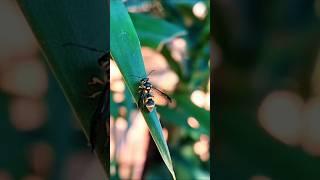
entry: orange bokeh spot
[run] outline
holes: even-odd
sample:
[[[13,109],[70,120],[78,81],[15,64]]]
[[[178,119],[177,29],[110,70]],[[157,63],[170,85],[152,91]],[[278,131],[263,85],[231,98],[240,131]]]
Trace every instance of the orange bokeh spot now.
[[[303,101],[301,97],[291,92],[283,91],[276,91],[267,96],[263,101],[258,111],[258,117],[259,121],[264,129],[270,134],[277,139],[281,141],[286,144],[293,145],[297,145],[300,141],[302,122],[301,120],[302,116]]]
[[[49,144],[45,143],[36,143],[38,144],[34,144],[30,150],[29,156],[30,158],[30,165],[33,170],[36,174],[44,176],[48,176],[50,172],[54,162],[54,152],[52,148]]]
[[[199,121],[198,123],[198,119],[197,121],[194,117],[189,117],[187,120],[188,125],[193,128],[199,128],[200,126]]]
[[[34,130],[41,127],[45,122],[46,120],[46,114],[47,112],[46,105],[43,101],[39,100],[28,99],[20,98],[16,98],[12,100],[11,99],[10,107],[9,111],[10,111],[11,122],[16,129],[20,131],[29,131]]]
[[[46,70],[44,65],[36,60],[30,60],[32,61],[21,62],[1,72],[0,81],[0,88],[7,92],[11,94],[22,96],[26,96],[35,98],[43,96],[47,92],[48,84],[48,79]]]
[[[206,17],[207,13],[207,9],[204,3],[200,1],[198,2],[193,6],[192,10],[194,15],[200,19],[204,19]]]
[[[319,132],[320,124],[320,98],[315,98],[313,99],[312,99],[305,105],[303,117],[304,123],[302,135],[303,139],[302,144],[304,150],[313,155],[320,156],[320,130]]]
[[[191,101],[196,105],[200,107],[203,107],[205,105],[206,101],[205,102],[206,95],[203,91],[199,90],[196,90],[192,92],[191,97]]]

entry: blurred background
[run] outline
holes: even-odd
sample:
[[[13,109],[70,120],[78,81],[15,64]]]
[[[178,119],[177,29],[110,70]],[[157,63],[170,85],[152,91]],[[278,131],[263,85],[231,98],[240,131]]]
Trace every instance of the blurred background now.
[[[38,48],[38,44],[15,0],[0,0],[0,54],[0,180],[12,180],[16,179],[29,180],[62,179],[71,180],[78,179],[82,180],[97,179],[103,179],[104,175],[103,170],[96,157],[90,152],[90,148],[78,122],[74,116],[61,90],[53,76]]]
[[[213,143],[214,147],[213,170],[215,179],[242,179],[259,180],[282,179],[320,179],[320,96],[320,0],[298,0],[266,1],[243,0],[239,1],[233,0],[216,0],[213,4],[213,17],[212,42],[214,62],[213,66],[214,76],[214,132],[215,138]]]
[[[12,0],[1,0],[0,5],[0,149],[0,180],[7,180],[20,179],[25,180],[64,179],[71,180],[104,179],[104,173],[96,157],[91,153],[86,139],[78,122],[72,112],[58,85],[39,50],[38,45],[16,2]],[[147,71],[156,70],[150,77],[152,83],[170,95],[175,101],[168,106],[159,100],[157,108],[173,161],[174,169],[178,179],[209,179],[210,159],[209,148],[210,138],[210,121],[209,117],[210,103],[210,75],[209,16],[210,10],[209,1],[189,0],[178,1],[138,0],[125,1],[130,13],[143,13],[154,16],[183,28],[188,34],[170,40],[159,49],[153,47],[143,46],[142,51]],[[114,62],[111,60],[111,112],[110,123],[111,127],[110,168],[112,179],[169,179],[171,176],[159,154],[157,149],[150,136],[146,125],[123,82],[122,77]]]
[[[149,77],[152,84],[173,98],[173,103],[168,105],[155,94],[155,99],[158,105],[156,107],[163,129],[163,133],[168,144],[177,179],[194,179],[205,180],[210,179],[210,155],[209,151],[210,135],[210,85],[209,70],[210,48],[209,44],[210,30],[210,10],[209,1],[189,0],[173,1],[143,0],[128,0],[124,2],[132,17],[136,13],[151,17],[157,17],[163,25],[167,22],[183,29],[187,34],[169,40],[160,47],[147,46],[149,42],[162,36],[159,32],[168,32],[167,26],[159,26],[145,23],[143,28],[139,18],[133,18],[133,23],[141,25],[136,29],[142,45],[142,53],[147,73],[156,70]],[[121,74],[114,61],[111,61],[110,69],[111,77],[111,96],[110,141],[111,179],[145,179],[156,180],[171,179],[171,176],[159,154],[144,119],[134,103],[131,94],[126,88]]]

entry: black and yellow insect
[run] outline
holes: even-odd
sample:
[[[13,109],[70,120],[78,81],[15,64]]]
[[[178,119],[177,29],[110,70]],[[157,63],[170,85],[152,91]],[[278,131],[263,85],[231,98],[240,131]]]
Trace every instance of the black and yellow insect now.
[[[150,82],[148,77],[145,78],[143,78],[140,80],[139,91],[138,89],[139,97],[138,105],[142,110],[145,108],[149,111],[147,112],[152,112],[156,104],[154,100],[154,96],[158,94],[157,98],[161,98],[166,102],[172,102],[172,99],[166,94],[157,88],[154,87]],[[152,71],[147,75],[149,76],[154,71]]]
[[[106,140],[107,140],[106,144],[109,144],[109,123],[107,123],[110,115],[110,75],[109,71],[110,65],[110,53],[106,52],[103,56],[98,59],[98,62],[101,68],[104,72],[104,82],[99,79],[95,77],[93,77],[92,81],[88,83],[91,84],[97,84],[97,83],[104,86],[102,91],[99,91],[90,96],[94,99],[97,95],[102,94],[102,95],[99,100],[98,104],[91,120],[90,129],[90,138],[91,150],[93,151],[95,148],[97,137],[97,133],[101,131],[102,132],[106,132],[107,137]]]
[[[106,137],[106,144],[109,144],[109,124],[107,121],[110,115],[110,72],[109,74],[110,68],[110,53],[109,51],[105,51],[99,50],[98,49],[74,43],[66,43],[62,45],[65,46],[73,46],[81,48],[100,53],[102,53],[102,56],[98,59],[98,63],[102,70],[103,70],[104,74],[103,80],[100,80],[102,79],[96,77],[92,77],[91,81],[87,84],[90,85],[95,85],[97,84],[103,86],[103,87],[102,91],[95,92],[88,97],[92,98],[96,98],[99,97],[99,100],[95,111],[92,117],[90,125],[90,138],[89,136],[92,151],[94,150],[97,143],[98,132],[105,132],[108,137]]]

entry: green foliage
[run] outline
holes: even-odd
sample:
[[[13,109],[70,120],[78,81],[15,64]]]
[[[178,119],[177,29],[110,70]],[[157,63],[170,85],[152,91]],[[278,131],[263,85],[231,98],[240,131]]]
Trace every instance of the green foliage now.
[[[208,161],[202,162],[193,151],[193,143],[199,139],[201,135],[210,135],[210,116],[208,111],[195,105],[190,99],[191,94],[196,90],[207,91],[207,86],[209,78],[209,61],[210,55],[209,40],[210,28],[209,24],[210,20],[209,16],[202,20],[200,20],[192,14],[192,8],[197,1],[185,3],[174,3],[175,1],[130,1],[125,2],[128,9],[138,9],[150,5],[154,7],[148,10],[143,10],[143,12],[129,12],[133,25],[132,27],[130,20],[126,20],[128,24],[122,26],[125,28],[130,25],[129,38],[127,33],[123,33],[124,35],[120,36],[122,29],[116,28],[125,16],[111,6],[111,10],[119,13],[116,17],[115,23],[111,23],[111,33],[115,33],[111,37],[111,51],[118,51],[118,59],[113,56],[124,78],[127,88],[131,92],[129,96],[133,96],[136,103],[138,99],[137,94],[139,79],[129,75],[144,77],[146,76],[145,70],[140,52],[140,47],[137,38],[138,37],[141,45],[149,47],[161,53],[165,58],[170,68],[180,77],[176,89],[169,95],[174,99],[175,107],[161,106],[156,107],[160,115],[160,120],[165,127],[169,129],[170,133],[168,143],[173,162],[173,168],[178,179],[209,179],[209,165]],[[187,42],[186,56],[179,62],[174,59],[171,54],[170,42],[178,36]],[[170,174],[163,165],[153,162],[152,167],[147,167],[145,179],[162,179],[167,178]],[[126,103],[127,115],[137,106],[131,104],[134,103],[126,93],[124,102],[116,103],[111,97],[111,107],[114,111],[113,116],[115,118],[121,116],[116,107],[124,106]],[[159,128],[157,132],[161,132],[156,116],[150,120],[150,115],[143,113],[152,135],[155,127]],[[186,122],[191,116],[199,121],[199,128],[193,128]],[[128,122],[128,130],[130,127],[130,118],[124,117]],[[209,9],[209,1],[205,1],[207,9]],[[113,27],[112,26],[117,22],[117,26]],[[112,45],[113,44],[119,44],[119,46]],[[120,175],[116,172],[116,176]],[[162,153],[162,158],[165,158]]]
[[[142,46],[147,46],[154,49],[161,50],[162,49],[164,44],[169,42],[174,38],[178,36],[181,36],[186,34],[185,30],[180,27],[177,26],[162,20],[153,16],[135,13],[131,13],[130,16],[133,22],[134,22],[134,26],[138,34],[138,36]]]

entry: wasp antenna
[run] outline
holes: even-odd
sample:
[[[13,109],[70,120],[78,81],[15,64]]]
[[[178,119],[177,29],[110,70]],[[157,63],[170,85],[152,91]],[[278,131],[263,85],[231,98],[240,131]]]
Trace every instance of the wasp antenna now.
[[[148,74],[147,77],[153,73],[154,71],[155,73],[155,70],[151,70]]]
[[[85,49],[92,51],[103,53],[107,53],[110,51],[105,51],[91,47],[84,45],[71,42],[68,42],[61,45],[64,47],[69,46],[73,46]]]

